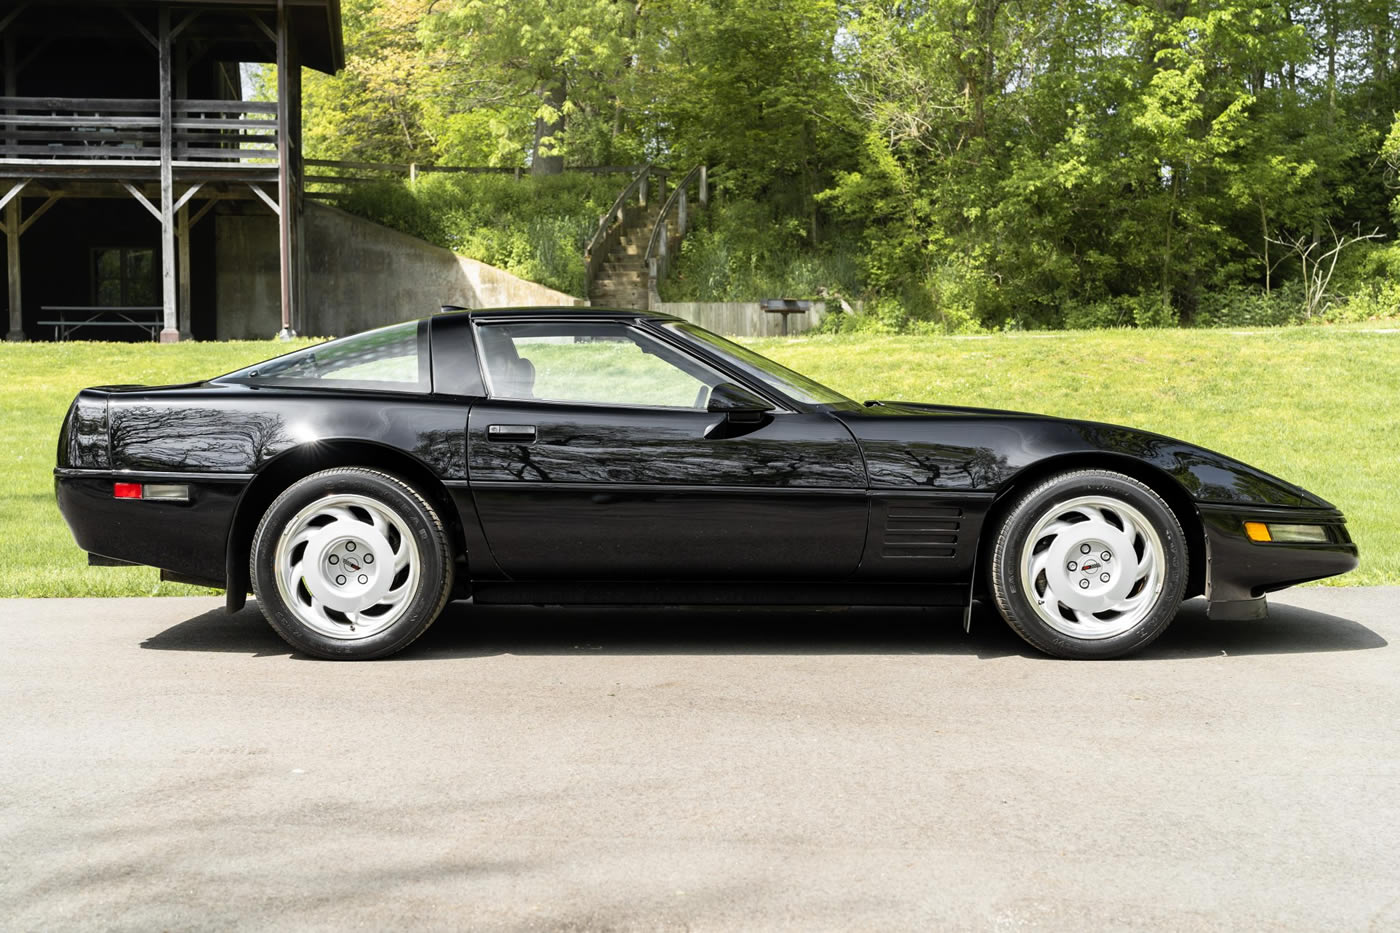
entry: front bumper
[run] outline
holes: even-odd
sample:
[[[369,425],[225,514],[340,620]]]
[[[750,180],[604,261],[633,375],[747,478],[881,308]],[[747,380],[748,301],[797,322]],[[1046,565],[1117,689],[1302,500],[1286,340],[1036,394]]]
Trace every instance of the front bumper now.
[[[1339,510],[1276,508],[1197,503],[1206,533],[1208,559],[1206,594],[1211,619],[1262,619],[1267,613],[1265,594],[1287,587],[1348,572],[1358,565],[1359,553],[1346,528],[1345,518]],[[1243,526],[1248,521],[1319,525],[1327,530],[1328,542],[1312,544],[1250,541]]]
[[[115,562],[153,566],[183,578],[221,587],[225,584],[228,535],[237,503],[251,476],[139,472],[60,468],[55,470],[55,493],[59,509],[80,548],[100,558],[92,563]],[[190,486],[189,501],[114,498],[113,487],[115,483],[178,483]]]

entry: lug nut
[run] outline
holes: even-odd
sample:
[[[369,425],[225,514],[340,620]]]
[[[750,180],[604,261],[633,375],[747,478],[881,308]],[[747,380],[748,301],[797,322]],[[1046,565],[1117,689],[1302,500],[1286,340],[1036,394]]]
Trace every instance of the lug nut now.
[[[366,553],[363,559],[365,564],[372,564],[374,561],[374,557],[372,554]]]
[[[1090,545],[1084,543],[1081,547],[1081,553],[1086,554],[1090,553],[1091,549]]]
[[[1104,551],[1101,555],[1101,559],[1104,561],[1110,561],[1112,556],[1110,552]]]
[[[337,585],[345,585],[346,581],[346,577],[343,575],[338,575],[336,578]]]
[[[358,578],[358,582],[361,584],[366,584],[368,581],[367,575],[361,574]]]
[[[1079,586],[1083,589],[1087,589],[1090,584],[1089,579],[1085,578],[1080,580]]]
[[[1101,582],[1107,583],[1110,579],[1110,575],[1108,573],[1104,573],[1100,575]]]
[[[352,552],[356,550],[356,545],[354,541],[350,541],[346,543],[345,547],[347,551]]]
[[[329,558],[329,563],[333,565],[337,564],[339,561],[339,556],[332,554]]]
[[[1072,572],[1078,569],[1078,564],[1074,561],[1070,561],[1067,566],[1067,570]]]

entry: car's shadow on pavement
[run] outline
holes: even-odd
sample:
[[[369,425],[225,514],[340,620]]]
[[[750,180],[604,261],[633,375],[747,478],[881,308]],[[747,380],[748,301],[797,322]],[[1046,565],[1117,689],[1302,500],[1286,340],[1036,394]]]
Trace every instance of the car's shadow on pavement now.
[[[423,637],[393,660],[405,661],[520,655],[736,655],[912,654],[1044,658],[1013,633],[989,605],[975,606],[970,633],[963,633],[962,611],[872,608],[812,610],[734,609],[599,609],[516,607],[478,607],[455,602]],[[1166,633],[1136,659],[1167,659],[1365,650],[1386,647],[1386,639],[1355,621],[1306,609],[1274,604],[1266,621],[1210,622],[1202,599],[1188,601]],[[242,653],[257,656],[286,656],[294,653],[268,626],[254,602],[232,616],[217,609],[186,620],[146,639],[140,647],[157,650]]]

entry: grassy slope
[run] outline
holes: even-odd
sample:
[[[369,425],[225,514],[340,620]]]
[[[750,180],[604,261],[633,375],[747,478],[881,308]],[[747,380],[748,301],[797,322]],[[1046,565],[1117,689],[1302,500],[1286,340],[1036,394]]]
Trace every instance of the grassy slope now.
[[[183,595],[204,590],[162,582],[151,568],[88,568],[85,554],[75,546],[54,502],[52,480],[57,434],[66,410],[79,388],[92,385],[130,383],[155,385],[185,382],[221,374],[292,349],[297,345],[268,341],[163,345],[127,343],[0,344],[0,543],[0,597],[53,596]]]
[[[1400,334],[1328,328],[1294,328],[1243,335],[1222,331],[1113,331],[1018,335],[977,338],[823,337],[757,341],[758,349],[857,398],[901,398],[1020,409],[1129,424],[1190,440],[1248,461],[1311,489],[1345,509],[1364,554],[1361,568],[1339,583],[1400,583],[1400,499],[1393,493],[1400,470]],[[153,569],[87,568],[53,505],[51,478],[56,432],[67,405],[80,386],[111,382],[173,383],[225,372],[283,350],[286,345],[253,342],[171,346],[99,344],[0,345],[0,418],[4,442],[0,450],[0,595],[109,595],[190,592],[186,587],[158,583]]]

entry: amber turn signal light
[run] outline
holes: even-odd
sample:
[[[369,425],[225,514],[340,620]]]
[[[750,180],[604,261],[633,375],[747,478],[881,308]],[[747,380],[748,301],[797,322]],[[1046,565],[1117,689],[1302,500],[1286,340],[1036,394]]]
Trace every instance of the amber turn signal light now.
[[[1273,540],[1268,525],[1262,522],[1249,521],[1244,524],[1246,534],[1251,541],[1260,542],[1269,542]]]

